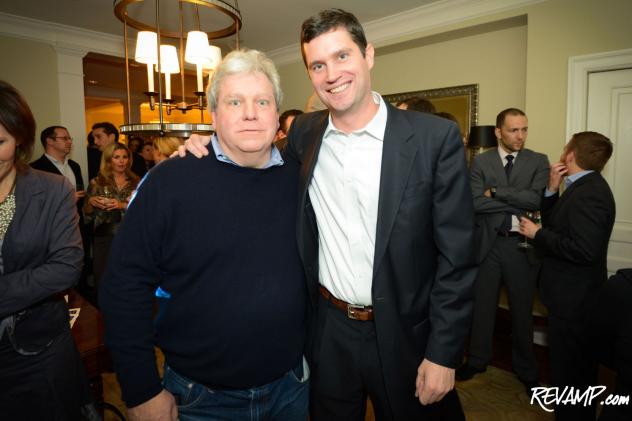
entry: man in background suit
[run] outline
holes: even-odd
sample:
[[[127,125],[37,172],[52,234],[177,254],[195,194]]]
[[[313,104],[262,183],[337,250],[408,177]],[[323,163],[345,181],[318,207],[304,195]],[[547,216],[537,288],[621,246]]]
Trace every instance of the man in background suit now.
[[[480,265],[475,290],[474,313],[467,362],[456,371],[456,380],[468,380],[477,373],[485,371],[492,358],[493,333],[501,282],[507,287],[512,326],[512,368],[525,386],[528,394],[537,385],[537,370],[533,348],[532,306],[536,288],[538,265],[518,243],[522,241],[517,215],[521,215],[525,212],[539,210],[542,193],[546,185],[549,169],[548,159],[545,155],[524,148],[528,135],[528,119],[522,110],[511,108],[502,111],[497,115],[495,132],[499,147],[476,156],[471,165],[471,184],[476,216],[476,242],[479,246],[478,261]]]
[[[60,126],[51,126],[44,129],[40,135],[40,140],[45,152],[40,158],[30,163],[30,166],[35,169],[55,174],[61,175],[67,178],[75,189],[74,193],[79,219],[79,224],[84,250],[84,264],[78,286],[84,293],[88,292],[86,289],[86,279],[89,272],[90,265],[89,248],[90,243],[87,237],[89,231],[84,225],[82,208],[85,195],[84,184],[80,166],[76,161],[68,158],[72,148],[73,140],[66,127]]]
[[[549,311],[548,324],[552,384],[559,387],[572,386],[584,393],[588,386],[597,385],[597,364],[590,354],[590,346],[582,320],[587,304],[607,279],[607,249],[615,218],[615,203],[610,187],[600,173],[611,156],[613,148],[609,139],[597,132],[582,132],[574,135],[565,147],[560,162],[551,165],[548,183],[542,203],[543,225],[537,225],[525,218],[521,218],[520,232],[533,240],[536,250],[542,257],[540,285],[542,299]],[[595,420],[595,404],[590,406],[576,405],[560,405],[555,407],[556,420]],[[566,188],[561,197],[558,190],[564,176]]]
[[[30,164],[32,168],[51,173],[62,175],[67,178],[75,189],[75,198],[80,216],[82,215],[81,211],[82,199],[85,195],[84,186],[80,165],[73,160],[68,158],[72,148],[73,139],[66,128],[62,126],[52,126],[46,128],[41,132],[40,139],[45,152],[41,157]]]

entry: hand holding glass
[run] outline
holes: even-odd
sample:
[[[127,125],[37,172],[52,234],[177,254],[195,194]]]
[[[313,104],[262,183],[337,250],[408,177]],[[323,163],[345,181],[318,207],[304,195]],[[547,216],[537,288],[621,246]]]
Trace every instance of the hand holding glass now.
[[[540,211],[527,211],[522,216],[527,218],[531,220],[532,222],[536,224],[540,224],[541,222],[541,218]],[[517,246],[520,248],[524,248],[526,249],[533,248],[533,246],[528,242],[528,238],[525,234],[523,241],[519,242]]]

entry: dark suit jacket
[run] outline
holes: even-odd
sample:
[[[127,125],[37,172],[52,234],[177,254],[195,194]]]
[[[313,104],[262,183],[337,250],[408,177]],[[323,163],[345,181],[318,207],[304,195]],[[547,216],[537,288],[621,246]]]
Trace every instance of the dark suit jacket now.
[[[607,278],[607,249],[615,218],[615,204],[613,195],[607,183],[599,173],[594,172],[586,175],[576,181],[560,196],[543,197],[542,206],[543,228],[536,233],[534,244],[542,260],[540,279],[541,296],[551,315],[568,320],[577,320],[581,315],[587,299],[597,291]]]
[[[464,341],[470,326],[473,284],[476,270],[473,249],[473,219],[472,200],[460,133],[454,123],[428,114],[399,110],[389,105],[383,149],[372,288],[372,298],[378,344],[387,391],[396,419],[405,419],[415,412],[413,395],[418,366],[424,358],[446,367],[455,367],[461,363]],[[312,307],[318,303],[318,232],[316,218],[307,193],[328,119],[328,111],[298,115],[291,127],[286,150],[288,159],[296,158],[301,161],[297,231],[299,250],[305,266]],[[313,327],[307,354],[311,364],[319,364],[318,345]]]
[[[476,156],[472,162],[470,179],[474,201],[474,208],[476,215],[476,242],[478,249],[478,263],[482,262],[490,251],[497,237],[497,231],[503,222],[507,212],[518,215],[522,214],[526,211],[540,210],[541,195],[548,181],[549,167],[548,158],[543,154],[524,149],[517,154],[509,181],[507,179],[503,163],[497,148]],[[485,197],[484,192],[492,187],[497,187],[496,198]]]
[[[16,212],[2,243],[2,253],[4,272],[0,277],[0,319],[13,314],[15,321],[14,340],[17,345],[27,350],[39,350],[48,343],[64,329],[68,328],[68,309],[60,293],[73,286],[79,278],[83,260],[83,252],[72,188],[66,178],[27,168],[26,172],[18,173],[15,192],[16,202]]]
[[[62,175],[54,164],[43,154],[40,158],[30,164],[31,167],[38,170],[47,172],[59,175]],[[83,182],[80,165],[76,162],[70,159],[69,158],[68,163],[75,176],[78,190],[85,190],[85,186]],[[79,217],[82,224],[83,222],[82,209],[83,203],[83,199],[77,200],[77,208]]]

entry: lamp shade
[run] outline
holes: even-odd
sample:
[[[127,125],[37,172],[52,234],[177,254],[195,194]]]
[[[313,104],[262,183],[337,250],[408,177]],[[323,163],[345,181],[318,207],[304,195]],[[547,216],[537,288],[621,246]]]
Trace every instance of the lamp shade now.
[[[217,68],[222,59],[221,49],[217,46],[209,45],[207,51],[207,61],[203,65],[204,69],[209,70],[213,70]]]
[[[193,64],[205,64],[208,60],[208,47],[209,49],[208,37],[206,33],[201,31],[189,31],[187,37],[185,55],[185,62]]]
[[[135,56],[135,60],[140,63],[149,64],[157,64],[157,35],[155,32],[147,31],[140,31],[137,38]]]
[[[482,126],[472,126],[470,130],[467,146],[471,148],[488,148],[497,146],[497,140],[495,134],[495,126],[489,125],[484,125]]]
[[[160,48],[161,61],[161,65],[160,72],[165,73],[172,74],[180,72],[179,62],[178,60],[176,47],[171,45],[161,45]]]

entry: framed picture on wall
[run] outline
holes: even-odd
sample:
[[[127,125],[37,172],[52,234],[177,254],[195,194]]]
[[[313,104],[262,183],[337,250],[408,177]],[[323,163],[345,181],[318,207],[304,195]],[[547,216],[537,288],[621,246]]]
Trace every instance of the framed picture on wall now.
[[[429,100],[435,107],[438,112],[446,112],[451,114],[456,117],[463,137],[467,137],[471,126],[477,125],[478,119],[478,96],[479,84],[470,84],[464,85],[440,88],[391,94],[383,96],[387,101],[394,105],[414,97],[420,97]]]

